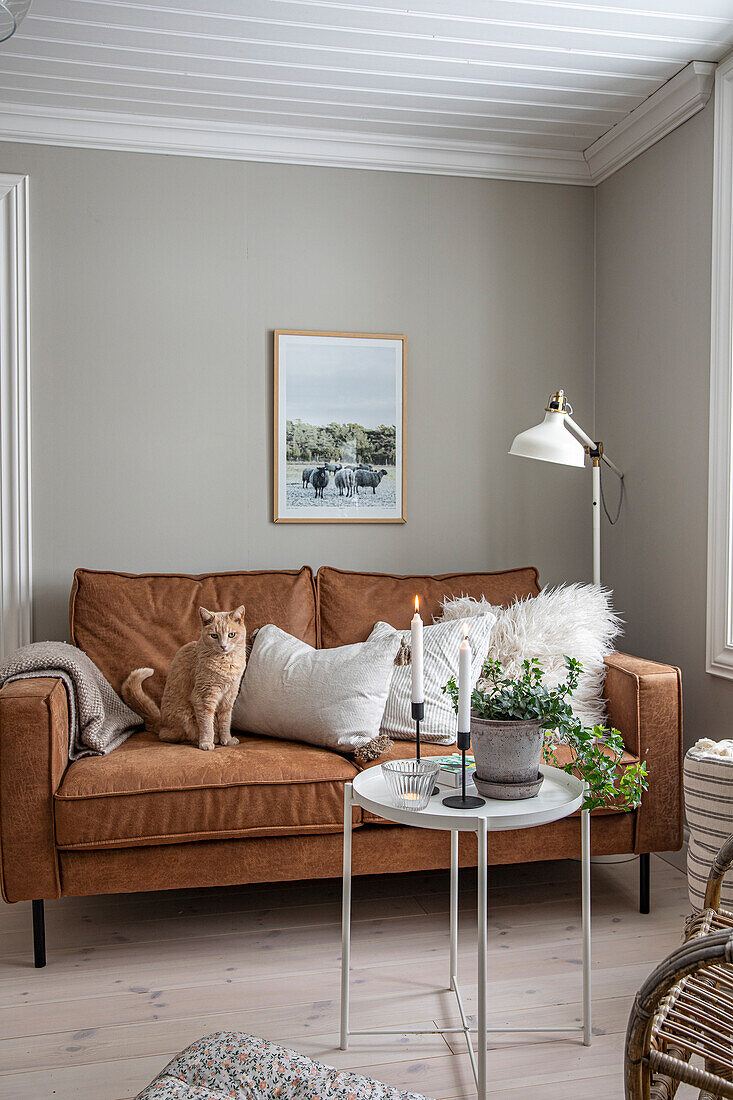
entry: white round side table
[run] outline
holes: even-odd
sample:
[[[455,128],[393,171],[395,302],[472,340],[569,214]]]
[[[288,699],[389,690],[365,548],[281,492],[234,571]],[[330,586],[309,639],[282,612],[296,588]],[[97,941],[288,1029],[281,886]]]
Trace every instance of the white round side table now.
[[[507,801],[488,799],[483,807],[466,811],[447,808],[442,803],[446,790],[432,796],[424,811],[408,810],[394,805],[379,766],[367,769],[344,787],[344,816],[340,1047],[346,1050],[350,1035],[416,1034],[459,1032],[465,1035],[477,1087],[478,1100],[487,1100],[487,1034],[491,1032],[581,1032],[585,1046],[591,1043],[590,934],[590,814],[583,809],[581,816],[583,962],[583,1026],[543,1027],[487,1027],[487,838],[489,832],[533,827],[565,818],[582,807],[585,786],[581,780],[556,768],[542,765],[544,782],[537,796],[527,800]],[[353,803],[385,819],[418,828],[451,831],[450,930],[450,990],[455,993],[462,1026],[454,1028],[433,1028],[417,1032],[398,1029],[349,1029],[349,973],[350,969],[352,810]],[[478,1027],[469,1027],[457,979],[458,935],[458,832],[475,832],[478,840],[478,910],[477,931]],[[473,1048],[471,1034],[477,1035],[477,1052]]]

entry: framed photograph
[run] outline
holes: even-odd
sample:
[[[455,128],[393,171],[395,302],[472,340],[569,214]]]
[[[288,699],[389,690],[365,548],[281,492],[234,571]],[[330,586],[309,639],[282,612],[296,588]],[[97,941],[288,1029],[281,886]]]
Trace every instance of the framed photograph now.
[[[404,443],[406,336],[278,330],[274,334],[274,522],[404,523]]]

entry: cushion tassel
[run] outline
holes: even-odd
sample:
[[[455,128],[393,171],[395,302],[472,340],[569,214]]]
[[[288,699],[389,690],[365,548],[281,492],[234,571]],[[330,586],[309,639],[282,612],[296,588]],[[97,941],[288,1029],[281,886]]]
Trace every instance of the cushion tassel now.
[[[354,758],[357,762],[366,764],[375,760],[388,751],[393,747],[393,742],[389,737],[383,734],[379,735],[366,744],[362,746],[354,752]]]

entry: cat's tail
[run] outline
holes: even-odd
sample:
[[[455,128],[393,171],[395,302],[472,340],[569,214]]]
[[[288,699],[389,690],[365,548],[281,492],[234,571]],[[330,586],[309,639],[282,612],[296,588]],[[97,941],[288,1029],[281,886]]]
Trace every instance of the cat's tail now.
[[[122,685],[121,692],[124,701],[144,719],[146,728],[153,732],[159,732],[161,716],[159,708],[153,700],[143,689],[142,685],[145,680],[154,675],[154,669],[143,667],[132,671]]]

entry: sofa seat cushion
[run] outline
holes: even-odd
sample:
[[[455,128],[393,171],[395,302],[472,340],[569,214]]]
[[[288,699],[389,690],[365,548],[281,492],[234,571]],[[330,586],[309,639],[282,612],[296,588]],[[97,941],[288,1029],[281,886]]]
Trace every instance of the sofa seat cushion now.
[[[212,610],[229,610],[245,604],[245,624],[249,633],[267,623],[272,623],[310,645],[316,645],[316,603],[314,579],[310,567],[290,571],[261,571],[196,575],[139,575],[78,569],[75,573],[70,602],[70,625],[72,643],[84,650],[118,692],[123,681],[133,668],[150,666],[156,674],[146,682],[145,689],[159,704],[171,660],[180,647],[198,636],[201,628],[198,607],[202,605]]]
[[[155,735],[144,731],[134,736],[108,756],[82,758],[70,765],[55,799],[56,841],[61,849],[86,849],[133,846],[253,836],[301,834],[341,831],[343,818],[343,785],[357,774],[355,766],[338,753],[299,743],[242,735],[239,745],[204,752],[191,745],[160,743]],[[361,824],[361,812],[355,807],[353,824]]]
[[[381,620],[400,630],[408,630],[414,611],[414,596],[419,595],[422,618],[427,624],[442,613],[442,602],[446,597],[466,595],[478,598],[484,597],[493,605],[508,605],[513,599],[537,595],[539,591],[538,574],[535,568],[527,567],[492,573],[459,573],[430,576],[354,572],[323,566],[318,572],[317,583],[319,612],[320,646],[327,648],[360,642],[367,638],[375,623]]]

